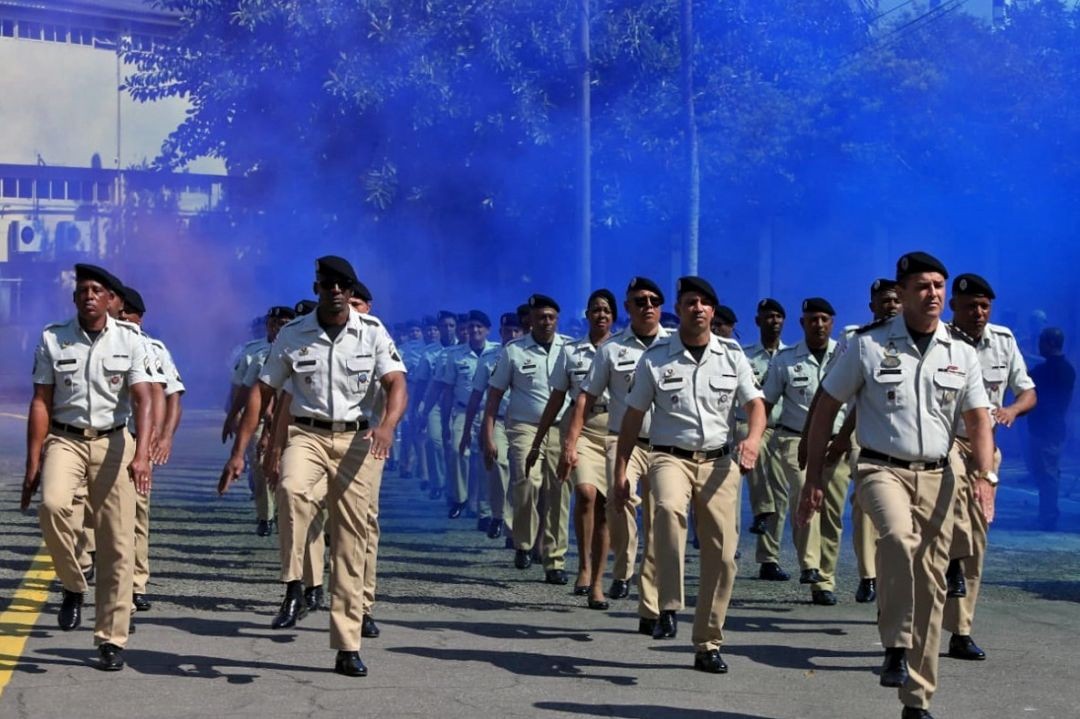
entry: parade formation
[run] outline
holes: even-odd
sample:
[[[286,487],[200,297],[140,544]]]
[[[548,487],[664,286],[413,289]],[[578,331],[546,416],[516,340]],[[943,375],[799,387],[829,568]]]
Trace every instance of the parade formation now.
[[[798,308],[799,342],[780,342],[788,310],[772,297],[756,302],[758,337],[743,347],[732,335],[738,319],[706,277],[682,276],[669,291],[647,277],[631,277],[622,294],[599,288],[586,298],[581,337],[560,334],[560,303],[537,292],[515,309],[491,315],[477,308],[384,325],[370,292],[345,257],[318,258],[311,299],[269,308],[259,337],[242,346],[234,364],[221,440],[233,444],[217,485],[220,494],[245,477],[254,498],[253,532],[280,540],[281,604],[268,626],[286,630],[328,603],[333,671],[350,678],[367,676],[360,643],[381,634],[375,620],[380,484],[389,465],[434,500],[445,499],[448,520],[475,517],[479,533],[506,546],[506,563],[555,585],[569,585],[588,610],[611,611],[637,587],[637,632],[655,641],[679,637],[678,613],[687,605],[685,563],[689,545],[700,549],[700,572],[686,663],[702,673],[725,674],[724,624],[735,588],[742,487],[745,476],[760,580],[806,584],[812,605],[831,607],[847,589],[858,603],[875,604],[883,658],[878,683],[898,690],[902,719],[930,718],[943,630],[948,631],[947,658],[986,660],[972,634],[1001,461],[994,432],[1036,407],[1036,389],[1010,329],[990,322],[995,294],[988,280],[970,273],[954,276],[931,254],[911,251],[898,259],[892,277],[868,278],[870,323],[834,327],[837,311],[826,297],[807,297]],[[64,591],[56,623],[66,632],[80,626],[88,583],[94,580],[96,667],[121,671],[135,612],[149,611],[150,513],[154,468],[170,461],[185,388],[168,348],[140,328],[147,309],[140,294],[102,267],[75,265],[74,318],[46,326],[35,351],[22,508],[29,508],[40,488],[39,525]],[[848,502],[859,584],[839,588],[837,570]],[[799,566],[790,573],[781,564],[781,544],[789,521]],[[573,533],[578,565],[567,565]]]

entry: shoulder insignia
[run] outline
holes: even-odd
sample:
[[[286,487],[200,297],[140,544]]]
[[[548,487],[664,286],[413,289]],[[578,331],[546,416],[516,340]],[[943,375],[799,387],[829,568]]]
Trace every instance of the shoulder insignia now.
[[[512,345],[516,345],[524,342],[530,335],[524,335],[524,336],[516,338],[507,343],[506,346],[508,347]]]
[[[854,334],[863,334],[883,325],[889,320],[883,318],[882,320],[878,320],[862,326],[854,330]]]
[[[951,323],[946,325],[952,338],[962,341],[974,347],[977,345],[977,341],[969,335],[961,330]]]
[[[365,315],[360,315],[360,318],[363,323],[370,326],[378,327],[382,326],[381,322]]]
[[[987,329],[997,334],[1010,337],[1014,337],[1014,334],[1012,330],[1006,326],[993,324],[988,324]]]

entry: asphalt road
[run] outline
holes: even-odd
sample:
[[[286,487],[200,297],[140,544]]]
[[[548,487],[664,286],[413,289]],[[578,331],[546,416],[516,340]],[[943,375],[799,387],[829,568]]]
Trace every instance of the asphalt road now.
[[[475,531],[475,520],[447,520],[443,504],[423,498],[414,481],[387,474],[382,497],[383,532],[376,611],[383,636],[364,642],[362,654],[371,674],[354,680],[332,674],[326,611],[310,615],[294,630],[274,631],[268,626],[282,595],[277,576],[276,538],[255,537],[252,503],[240,485],[222,500],[213,491],[226,451],[215,438],[221,418],[211,411],[186,414],[172,463],[157,472],[152,511],[150,611],[138,614],[124,672],[109,675],[91,669],[93,608],[87,607],[82,628],[66,634],[55,627],[59,595],[54,587],[20,654],[0,653],[0,667],[14,667],[0,697],[0,717],[294,717],[621,717],[627,719],[814,719],[900,716],[895,691],[879,688],[875,674],[881,656],[872,607],[853,603],[854,558],[846,541],[840,578],[841,605],[815,608],[799,584],[758,582],[750,537],[746,535],[723,654],[732,670],[722,677],[693,672],[689,637],[692,608],[682,613],[678,639],[660,642],[636,635],[635,603],[619,600],[609,612],[590,611],[568,588],[544,585],[540,568],[516,571],[509,551]],[[1080,504],[1065,499],[1063,532],[1048,534],[1031,530],[1036,496],[1021,483],[1022,466],[1006,457],[1005,480],[974,636],[990,657],[985,663],[964,663],[942,658],[936,717],[1072,719],[1080,716],[1080,651]],[[0,580],[0,638],[26,634],[11,618],[34,620],[30,603],[11,601],[41,544],[36,518],[16,511],[24,457],[22,407],[4,407],[0,415]],[[692,603],[697,583],[697,555],[688,551],[687,598]],[[796,568],[788,539],[784,566]],[[47,580],[27,581],[23,590],[52,584]]]

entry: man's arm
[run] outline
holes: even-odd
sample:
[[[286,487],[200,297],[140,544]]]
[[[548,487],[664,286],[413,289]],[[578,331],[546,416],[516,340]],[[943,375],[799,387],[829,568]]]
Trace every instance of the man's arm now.
[[[382,421],[376,428],[368,431],[364,438],[371,440],[371,453],[377,459],[387,459],[393,444],[395,430],[398,423],[406,410],[408,399],[405,373],[401,371],[392,371],[384,375],[379,379],[386,396],[386,401]]]
[[[986,478],[993,469],[994,443],[990,414],[983,408],[975,408],[962,413],[972,449],[972,458],[976,469],[973,490],[975,498],[988,524],[994,520],[996,488]]]
[[[1007,428],[1011,428],[1018,417],[1028,413],[1036,406],[1037,400],[1036,389],[1026,389],[1017,394],[1013,403],[1007,407],[997,408],[993,410],[993,418],[1000,424]]]
[[[34,392],[28,410],[27,437],[27,448],[25,474],[19,508],[24,511],[28,508],[32,497],[39,487],[43,445],[49,431],[54,385],[34,384]]]
[[[525,474],[528,475],[539,457],[539,448],[562,407],[566,397],[566,390],[552,389],[539,422],[538,429],[529,452],[526,457],[525,468]]]
[[[613,471],[613,488],[614,500],[618,506],[623,506],[630,500],[629,485],[626,475],[627,466],[631,455],[636,444],[643,424],[645,413],[629,405],[624,415],[618,436],[615,461]]]
[[[835,418],[844,404],[825,391],[821,391],[813,414],[808,418],[806,478],[797,514],[797,521],[800,526],[805,526],[820,508],[824,497],[823,472],[825,464],[825,456]]]
[[[463,435],[457,451],[463,455],[467,452],[472,440],[471,435],[471,430],[476,415],[479,411],[483,395],[482,391],[474,389],[471,393],[465,411],[465,421]]]
[[[490,471],[498,458],[494,435],[494,427],[504,390],[489,386],[482,423],[482,452],[484,459],[485,467]]]
[[[753,470],[759,454],[761,441],[766,427],[768,413],[765,408],[765,402],[759,398],[750,400],[743,406],[748,418],[748,430],[746,438],[737,446],[738,461],[741,472],[745,474]]]
[[[571,472],[576,466],[578,462],[576,447],[585,423],[585,417],[591,413],[597,397],[582,389],[570,410],[572,414],[567,434],[564,440],[558,468],[559,478],[563,481],[567,481]]]
[[[145,496],[150,492],[151,482],[150,448],[152,443],[153,425],[153,389],[154,383],[143,381],[130,385],[129,393],[132,400],[136,431],[136,446],[135,455],[128,467],[128,471],[138,493]]]
[[[167,463],[171,455],[173,440],[179,425],[182,413],[181,402],[182,392],[177,392],[165,397],[165,416],[162,429],[155,446],[151,458],[154,464],[163,465]]]
[[[223,494],[231,483],[237,479],[243,471],[245,465],[244,454],[257,427],[262,414],[262,407],[269,402],[274,390],[271,386],[260,380],[252,389],[249,395],[242,419],[236,434],[230,457],[219,479],[218,490],[219,494]]]
[[[251,393],[249,389],[241,384],[232,386],[229,407],[222,429],[221,440],[224,445],[229,438],[236,435],[238,428],[238,415],[244,408],[248,400]]]
[[[453,391],[453,386],[440,381],[434,383],[438,389],[439,394],[440,418],[444,442],[450,442],[452,435],[451,427],[452,423]]]

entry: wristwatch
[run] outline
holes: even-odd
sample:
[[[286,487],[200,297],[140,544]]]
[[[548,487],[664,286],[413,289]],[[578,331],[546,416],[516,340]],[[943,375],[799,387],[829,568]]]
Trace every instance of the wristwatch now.
[[[977,479],[983,479],[991,485],[996,487],[999,483],[999,478],[997,474],[992,471],[977,471],[972,475]]]

